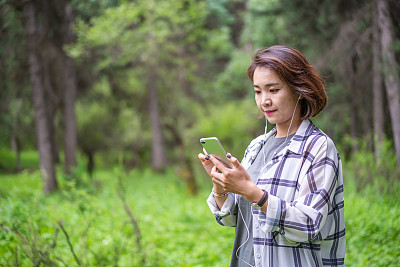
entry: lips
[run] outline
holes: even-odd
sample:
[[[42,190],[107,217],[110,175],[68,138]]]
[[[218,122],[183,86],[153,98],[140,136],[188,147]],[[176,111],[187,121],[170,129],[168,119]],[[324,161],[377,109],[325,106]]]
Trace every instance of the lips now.
[[[267,115],[270,115],[276,111],[277,110],[269,110],[265,111],[266,116]]]

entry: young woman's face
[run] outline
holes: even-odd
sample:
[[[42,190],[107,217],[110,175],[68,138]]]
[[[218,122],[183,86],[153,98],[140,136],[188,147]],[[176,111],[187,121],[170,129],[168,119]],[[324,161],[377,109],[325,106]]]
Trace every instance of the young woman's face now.
[[[288,129],[299,96],[289,88],[288,84],[280,79],[278,75],[272,70],[266,67],[257,67],[254,72],[253,78],[253,82],[255,93],[255,100],[258,107],[271,124],[276,124],[279,136],[286,136],[286,132],[282,132]],[[296,130],[300,124],[300,106],[298,103],[293,119],[293,130]]]

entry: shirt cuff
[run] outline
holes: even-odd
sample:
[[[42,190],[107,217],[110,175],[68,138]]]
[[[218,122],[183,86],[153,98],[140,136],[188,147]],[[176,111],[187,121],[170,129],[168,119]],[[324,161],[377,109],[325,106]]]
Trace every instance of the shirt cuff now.
[[[281,217],[281,213],[282,207],[281,200],[277,197],[269,194],[268,199],[266,214],[265,214],[260,210],[254,210],[254,207],[253,210],[253,214],[258,211],[258,217],[259,223],[263,232],[271,232],[278,231],[280,227],[279,228],[279,224]]]
[[[230,192],[221,209],[219,209],[216,203],[213,193],[211,193],[208,198],[207,201],[207,203],[210,209],[213,214],[220,218],[223,218],[232,214],[235,202],[234,194]]]

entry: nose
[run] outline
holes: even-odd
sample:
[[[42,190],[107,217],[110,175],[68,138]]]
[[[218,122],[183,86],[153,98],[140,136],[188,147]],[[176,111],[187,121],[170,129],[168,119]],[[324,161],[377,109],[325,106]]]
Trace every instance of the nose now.
[[[272,102],[269,96],[269,94],[265,93],[264,93],[262,98],[262,102],[263,104],[268,106],[271,105]]]

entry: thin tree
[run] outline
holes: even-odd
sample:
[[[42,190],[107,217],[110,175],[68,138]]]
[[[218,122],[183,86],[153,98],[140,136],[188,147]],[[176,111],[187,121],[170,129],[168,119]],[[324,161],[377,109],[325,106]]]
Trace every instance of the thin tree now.
[[[152,155],[151,164],[153,169],[157,171],[163,171],[166,165],[165,144],[161,124],[161,118],[159,108],[158,97],[158,93],[157,82],[154,76],[156,75],[156,68],[154,68],[150,75],[149,73],[148,82],[148,96],[149,98],[148,105],[151,123],[152,139]]]
[[[71,174],[73,169],[77,164],[76,156],[77,146],[77,131],[75,109],[75,104],[77,89],[77,78],[75,65],[72,59],[66,55],[63,50],[60,58],[63,62],[64,72],[63,70],[64,100],[64,110],[63,114],[64,118],[64,143],[65,165],[65,171],[67,174]],[[74,20],[72,9],[67,2],[64,7],[63,29],[64,43],[69,44],[75,40],[72,28]]]
[[[379,1],[374,1],[374,5],[372,9],[372,33],[373,37],[372,42],[372,60],[373,94],[373,114],[374,116],[373,121],[374,143],[375,158],[377,161],[380,157],[379,152],[381,150],[382,146],[384,131],[384,121],[385,123],[384,114],[384,91],[382,75],[381,70],[381,54],[380,37],[379,22],[377,8],[377,2]]]
[[[378,24],[380,29],[381,39],[380,37],[381,45],[381,52],[383,76],[384,83],[385,85],[392,125],[393,136],[395,147],[397,161],[397,166],[400,166],[400,79],[397,73],[397,64],[393,47],[394,41],[394,29],[389,10],[389,4],[387,0],[375,0],[378,14]]]
[[[58,188],[54,165],[49,125],[45,99],[45,93],[40,57],[38,52],[41,39],[44,36],[39,31],[38,23],[36,19],[36,15],[34,3],[31,1],[27,1],[23,7],[23,13],[25,21],[25,29],[27,37],[27,45],[29,69],[30,78],[32,90],[32,97],[34,109],[37,138],[43,184],[43,189],[45,193],[50,193]]]

